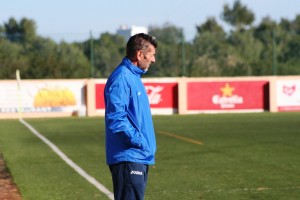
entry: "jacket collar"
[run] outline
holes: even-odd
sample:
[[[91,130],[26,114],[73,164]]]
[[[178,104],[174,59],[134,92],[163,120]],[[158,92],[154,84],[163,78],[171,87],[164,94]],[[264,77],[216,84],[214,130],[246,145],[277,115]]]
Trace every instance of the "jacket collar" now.
[[[125,66],[133,73],[140,76],[145,73],[146,73],[146,71],[142,69],[141,69],[137,66],[132,63],[127,57],[124,57],[122,61],[122,62],[124,65]]]

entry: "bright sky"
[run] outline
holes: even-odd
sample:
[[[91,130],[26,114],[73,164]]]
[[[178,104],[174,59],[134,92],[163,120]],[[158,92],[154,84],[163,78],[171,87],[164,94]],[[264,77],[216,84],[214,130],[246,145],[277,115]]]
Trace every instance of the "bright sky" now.
[[[115,34],[117,29],[122,25],[149,26],[149,25],[162,27],[162,25],[168,22],[180,28],[183,28],[187,40],[191,40],[195,36],[196,30],[196,26],[205,22],[208,17],[215,17],[219,23],[225,27],[220,17],[224,4],[227,3],[232,7],[234,0],[150,0],[148,1],[138,0],[53,0],[49,1],[35,0],[1,0],[0,7],[0,24],[2,25],[8,21],[11,16],[18,20],[24,17],[35,20],[38,34],[44,37],[49,37],[57,41],[63,40],[68,42],[77,41],[82,41],[88,39],[91,31],[93,34],[94,38],[98,38],[101,33],[107,32]],[[282,18],[286,18],[290,20],[294,20],[296,15],[300,14],[300,0],[241,0],[241,3],[254,12],[256,19],[255,24],[259,23],[263,17],[269,16],[278,22]]]

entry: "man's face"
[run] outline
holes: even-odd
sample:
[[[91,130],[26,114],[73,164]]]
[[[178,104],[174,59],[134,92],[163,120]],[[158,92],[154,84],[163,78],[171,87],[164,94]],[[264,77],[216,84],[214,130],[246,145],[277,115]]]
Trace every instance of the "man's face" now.
[[[138,67],[146,71],[147,71],[152,63],[155,63],[155,58],[156,50],[154,46],[153,45],[149,45],[148,49],[142,50],[139,52],[139,56],[138,63],[137,62]]]

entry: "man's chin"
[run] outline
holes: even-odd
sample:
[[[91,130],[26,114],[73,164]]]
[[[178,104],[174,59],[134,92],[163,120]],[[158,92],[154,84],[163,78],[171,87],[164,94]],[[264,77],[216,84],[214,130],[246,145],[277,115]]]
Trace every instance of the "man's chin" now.
[[[145,69],[143,70],[146,72],[149,70],[150,66]]]

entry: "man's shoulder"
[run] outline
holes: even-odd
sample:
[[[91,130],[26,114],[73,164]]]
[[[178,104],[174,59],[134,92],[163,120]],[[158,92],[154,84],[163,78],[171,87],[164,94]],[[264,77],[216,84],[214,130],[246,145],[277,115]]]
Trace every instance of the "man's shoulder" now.
[[[129,78],[133,75],[132,74],[129,69],[125,66],[123,65],[119,65],[111,74],[108,79],[107,82],[108,83],[112,84],[114,81],[114,83],[121,82],[119,83],[123,82],[123,83],[127,82],[132,78]]]
[[[124,65],[119,65],[112,73],[110,76],[110,78],[114,78],[113,79],[117,77],[119,78],[123,76],[125,77],[129,75],[130,75],[130,70]]]

